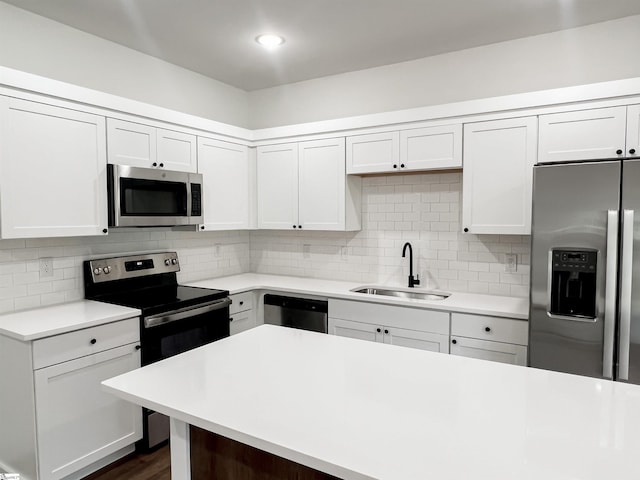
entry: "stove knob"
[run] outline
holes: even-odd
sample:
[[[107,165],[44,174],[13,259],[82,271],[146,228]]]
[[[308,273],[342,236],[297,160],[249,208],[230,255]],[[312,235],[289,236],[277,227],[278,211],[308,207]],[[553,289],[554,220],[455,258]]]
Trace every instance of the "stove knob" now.
[[[169,259],[165,259],[164,262],[165,266],[169,266],[171,264],[171,260]]]
[[[94,275],[100,275],[102,272],[102,268],[100,267],[95,267],[93,271]]]
[[[109,274],[111,272],[112,268],[111,266],[105,266],[103,270],[103,271],[105,274]]]
[[[171,261],[172,264],[175,265],[178,263],[177,259],[175,258],[174,257]]]

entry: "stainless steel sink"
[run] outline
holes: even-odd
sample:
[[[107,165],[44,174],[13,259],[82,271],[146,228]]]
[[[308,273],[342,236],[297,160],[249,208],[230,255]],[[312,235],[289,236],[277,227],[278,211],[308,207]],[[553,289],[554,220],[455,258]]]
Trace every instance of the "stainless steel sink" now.
[[[357,293],[361,293],[365,294],[389,296],[394,297],[415,299],[436,301],[448,298],[451,294],[444,292],[414,291],[412,291],[401,289],[393,289],[381,287],[359,287],[350,291]]]

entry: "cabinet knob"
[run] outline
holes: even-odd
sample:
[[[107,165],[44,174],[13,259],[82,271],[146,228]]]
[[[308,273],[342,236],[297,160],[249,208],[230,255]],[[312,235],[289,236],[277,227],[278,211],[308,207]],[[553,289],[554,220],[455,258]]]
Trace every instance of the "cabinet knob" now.
[[[637,151],[633,148],[629,150],[629,154],[634,155],[636,152]]]
[[[394,164],[393,167],[395,170],[397,168],[397,164]]]
[[[384,332],[385,334],[389,334],[389,330],[387,329],[385,329]]]
[[[97,343],[97,340],[94,338],[90,340],[90,344],[93,345]]]
[[[135,350],[140,350],[141,348],[141,346],[140,345],[136,345],[135,348]]]
[[[400,167],[401,168],[405,168],[405,164],[401,164]]]
[[[104,234],[108,233],[108,229],[106,228],[105,227],[102,231]]]
[[[296,228],[298,227],[295,225],[293,225],[294,230]]]
[[[453,339],[452,342],[452,344],[457,344],[457,340],[455,339]]]
[[[491,332],[491,328],[489,327],[485,327],[485,332]]]
[[[240,301],[239,304],[241,306],[245,303],[242,301]]]
[[[163,168],[165,166],[163,165],[165,164],[161,163],[160,162],[159,167]]]
[[[382,332],[381,331],[381,328],[377,328],[376,331],[378,333]]]
[[[203,225],[201,225],[200,228],[201,230],[205,230],[205,226]]]
[[[302,226],[300,225],[297,226],[299,227],[297,228],[302,229]]]
[[[230,322],[233,322],[234,319],[231,317],[229,319]]]
[[[463,230],[466,234],[469,230],[469,229],[465,227]]]
[[[152,165],[153,167],[157,167],[157,162],[153,162]]]
[[[620,155],[624,152],[620,149],[618,149],[616,152],[616,154]]]

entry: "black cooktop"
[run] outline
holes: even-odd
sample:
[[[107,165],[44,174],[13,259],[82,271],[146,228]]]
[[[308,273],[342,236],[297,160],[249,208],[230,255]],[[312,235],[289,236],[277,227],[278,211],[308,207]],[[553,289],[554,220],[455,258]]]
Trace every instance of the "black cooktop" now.
[[[229,291],[177,285],[168,286],[157,286],[133,290],[108,293],[101,294],[91,299],[95,300],[140,309],[145,316],[208,303],[217,300],[227,298]]]

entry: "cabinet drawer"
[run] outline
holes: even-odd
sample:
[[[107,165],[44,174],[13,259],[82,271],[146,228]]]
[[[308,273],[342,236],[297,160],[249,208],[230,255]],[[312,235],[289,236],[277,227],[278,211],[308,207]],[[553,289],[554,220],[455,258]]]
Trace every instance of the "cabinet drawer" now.
[[[253,292],[247,292],[243,293],[230,295],[230,299],[233,301],[229,308],[229,313],[232,314],[239,312],[248,310],[253,309],[254,298]]]
[[[449,335],[449,313],[425,309],[354,301],[334,300],[329,300],[329,313],[330,317],[377,325],[381,325],[425,332],[439,333]]]
[[[528,331],[528,322],[521,320],[468,314],[452,313],[451,330],[451,335],[475,338],[500,342],[504,342],[523,345],[527,345]]]
[[[450,351],[451,355],[455,355],[516,365],[525,366],[527,361],[527,346],[474,339],[472,338],[456,337],[452,338]]]
[[[128,319],[75,331],[38,340],[33,342],[33,358],[34,370],[88,355],[139,341],[139,317]]]

